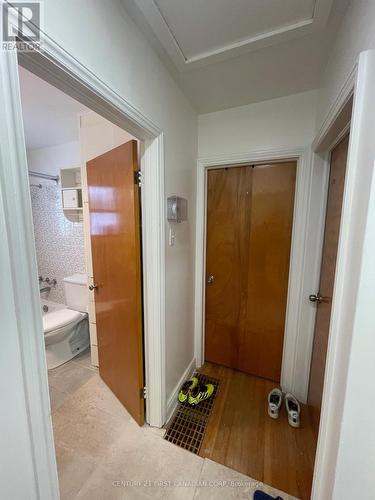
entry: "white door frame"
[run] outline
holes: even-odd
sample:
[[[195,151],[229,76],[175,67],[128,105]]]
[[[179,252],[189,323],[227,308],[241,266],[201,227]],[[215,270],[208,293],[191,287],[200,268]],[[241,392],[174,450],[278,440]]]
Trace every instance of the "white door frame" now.
[[[355,288],[351,285],[357,278],[352,279],[353,274],[359,275],[358,259],[353,259],[353,248],[356,244],[353,213],[359,208],[351,206],[357,192],[356,177],[360,178],[359,171],[352,152],[354,142],[359,141],[357,127],[354,122],[348,125],[348,119],[352,120],[345,111],[348,102],[354,96],[352,115],[355,116],[354,103],[362,99],[362,89],[357,89],[358,68],[357,63],[351,71],[312,144],[313,158],[313,166],[325,165],[325,170],[329,171],[331,151],[349,130],[351,130],[346,174],[336,266],[329,335],[319,431],[311,496],[312,500],[319,500],[323,498],[332,498],[334,480],[344,402],[346,373],[348,369],[350,353],[350,337],[344,338],[343,335],[353,320]]]
[[[287,305],[281,378],[281,385],[284,390],[293,392],[302,401],[306,400],[308,387],[312,344],[314,331],[315,311],[308,302],[308,295],[313,288],[318,270],[317,264],[319,247],[323,235],[324,213],[325,194],[321,194],[326,188],[327,180],[321,167],[314,174],[311,168],[310,150],[301,148],[271,149],[238,154],[224,155],[199,159],[197,177],[197,217],[196,250],[195,353],[198,367],[204,363],[205,288],[206,234],[206,181],[208,169],[223,166],[228,167],[249,164],[276,161],[297,160],[297,170],[290,262]],[[323,203],[318,203],[318,208],[312,206],[311,198],[318,195]],[[314,246],[309,245],[309,235],[313,235]]]
[[[27,166],[19,86],[17,55],[15,51],[0,51],[0,98],[5,107],[0,128],[1,170],[0,182],[2,203],[6,219],[6,234],[12,271],[12,288],[6,293],[13,294],[16,310],[23,312],[17,316],[17,333],[20,347],[25,399],[29,420],[30,445],[34,459],[35,481],[41,498],[58,499],[57,479],[50,411],[45,353],[37,280],[37,269]],[[144,309],[145,362],[147,391],[146,416],[149,424],[160,428],[164,424],[166,416],[165,367],[165,306],[164,147],[163,132],[146,117],[48,37],[44,36],[41,51],[18,54],[19,61],[25,67],[106,118],[139,138],[143,143],[141,166],[143,174],[142,203],[143,229]]]

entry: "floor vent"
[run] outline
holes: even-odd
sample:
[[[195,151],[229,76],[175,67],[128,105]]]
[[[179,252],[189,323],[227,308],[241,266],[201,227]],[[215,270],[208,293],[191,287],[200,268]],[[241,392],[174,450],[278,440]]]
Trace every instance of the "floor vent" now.
[[[196,406],[192,406],[187,403],[179,403],[176,410],[169,423],[165,434],[164,439],[193,453],[198,454],[203,440],[209,416],[211,412],[219,387],[220,382],[216,379],[208,377],[199,373],[195,374],[201,384],[213,383],[215,389],[213,395],[207,400],[202,402]]]

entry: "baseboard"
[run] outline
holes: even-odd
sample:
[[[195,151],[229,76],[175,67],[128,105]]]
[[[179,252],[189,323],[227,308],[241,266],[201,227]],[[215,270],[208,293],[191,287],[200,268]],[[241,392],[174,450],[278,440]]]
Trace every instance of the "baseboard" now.
[[[196,366],[196,360],[194,357],[189,364],[172,392],[172,393],[168,399],[167,404],[167,415],[166,422],[168,422],[171,417],[177,406],[178,401],[177,396],[178,398],[178,392],[182,384],[191,377],[195,370]]]

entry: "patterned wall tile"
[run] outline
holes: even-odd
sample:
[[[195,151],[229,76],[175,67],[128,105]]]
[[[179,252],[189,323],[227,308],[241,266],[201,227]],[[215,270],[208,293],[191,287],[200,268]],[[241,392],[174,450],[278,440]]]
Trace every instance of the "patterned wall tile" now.
[[[82,222],[73,222],[66,218],[62,208],[61,193],[59,186],[43,185],[42,189],[31,185],[31,194],[34,228],[35,240],[39,275],[57,280],[57,286],[51,290],[48,299],[60,303],[65,302],[62,278],[77,272],[85,272],[84,235]]]

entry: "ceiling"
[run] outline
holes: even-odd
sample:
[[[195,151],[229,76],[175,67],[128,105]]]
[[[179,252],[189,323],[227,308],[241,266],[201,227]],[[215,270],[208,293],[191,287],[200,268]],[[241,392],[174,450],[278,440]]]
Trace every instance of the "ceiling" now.
[[[23,68],[19,66],[19,72],[23,118],[25,135],[26,147],[29,150],[58,145],[68,142],[74,141],[78,141],[79,123],[78,114],[88,109],[83,105],[79,103],[56,88]]]
[[[199,113],[203,113],[251,103],[317,88],[326,63],[331,45],[350,0],[123,0],[125,8],[159,54],[173,76]]]

